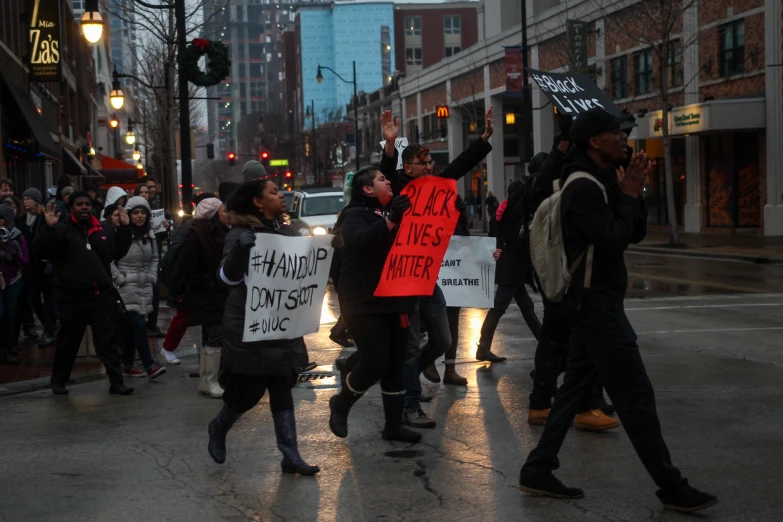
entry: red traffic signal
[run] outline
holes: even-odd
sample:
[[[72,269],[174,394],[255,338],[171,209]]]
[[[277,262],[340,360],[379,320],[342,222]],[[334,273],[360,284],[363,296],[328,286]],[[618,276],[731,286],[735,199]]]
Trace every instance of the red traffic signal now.
[[[267,152],[262,152],[261,157],[264,161],[265,160],[269,158],[269,153]]]
[[[285,174],[286,179],[287,178],[291,178],[292,177],[292,173],[289,171],[288,170]]]
[[[235,164],[236,156],[234,152],[229,152],[228,154],[228,158],[229,166],[234,166]]]

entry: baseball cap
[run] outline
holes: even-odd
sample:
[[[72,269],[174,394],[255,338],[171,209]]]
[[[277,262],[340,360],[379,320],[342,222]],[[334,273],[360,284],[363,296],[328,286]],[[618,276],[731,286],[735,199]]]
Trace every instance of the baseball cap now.
[[[574,120],[570,128],[569,133],[570,141],[578,145],[584,145],[592,138],[603,132],[627,127],[630,122],[631,115],[626,114],[618,115],[612,114],[601,108],[594,108],[579,114]]]

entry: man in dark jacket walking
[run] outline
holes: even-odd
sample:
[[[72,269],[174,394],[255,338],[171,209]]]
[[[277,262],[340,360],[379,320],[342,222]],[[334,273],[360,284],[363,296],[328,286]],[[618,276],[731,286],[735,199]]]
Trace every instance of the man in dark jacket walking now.
[[[68,205],[70,215],[60,223],[61,216],[55,210],[55,205],[50,202],[45,211],[46,226],[41,229],[34,246],[37,256],[53,263],[53,288],[62,327],[57,337],[55,358],[51,378],[52,391],[59,395],[68,394],[65,384],[69,381],[72,368],[87,326],[91,326],[97,356],[105,366],[110,382],[110,394],[129,395],[134,390],[124,385],[121,365],[115,337],[115,311],[117,307],[111,275],[110,265],[114,256],[111,245],[100,223],[92,213],[91,197],[85,192],[77,190],[71,194]],[[130,229],[120,227],[115,237],[117,248],[126,248],[132,240]]]
[[[405,389],[405,423],[413,427],[426,428],[435,428],[435,422],[420,407],[422,391],[420,376],[421,372],[435,361],[452,344],[445,299],[439,286],[436,284],[432,296],[423,296],[410,314],[409,342],[404,371]],[[394,195],[400,195],[404,187],[411,181],[420,177],[432,175],[432,167],[434,163],[428,149],[418,144],[411,144],[402,153],[403,171],[397,172],[398,154],[394,146],[399,130],[399,119],[394,120],[391,111],[386,111],[381,118],[384,138],[386,143],[380,166],[381,171],[391,182]],[[485,116],[485,130],[481,138],[474,142],[439,174],[440,177],[458,180],[473,170],[487,155],[493,148],[488,142],[493,132],[491,106]],[[421,325],[422,321],[427,327],[428,335],[435,337],[436,342],[427,344],[429,349],[421,350]]]
[[[621,119],[601,109],[593,109],[579,115],[571,126],[570,137],[575,147],[569,154],[569,162],[563,172],[564,179],[575,173],[588,173],[596,179],[581,178],[568,185],[562,194],[563,238],[569,266],[587,252],[575,271],[566,299],[575,312],[576,319],[570,343],[568,363],[563,384],[556,396],[539,443],[527,458],[520,475],[520,490],[534,494],[562,498],[582,498],[582,490],[565,486],[551,473],[560,466],[557,455],[572,421],[589,400],[595,379],[600,377],[616,408],[627,434],[646,469],[660,489],[657,494],[665,507],[680,511],[693,512],[715,504],[717,499],[690,486],[673,464],[662,436],[653,390],[636,343],[636,335],[624,312],[623,303],[628,282],[624,253],[629,244],[641,241],[646,233],[647,210],[642,197],[648,166],[644,152],[634,156],[627,170],[615,167],[626,159],[627,135],[620,129]]]

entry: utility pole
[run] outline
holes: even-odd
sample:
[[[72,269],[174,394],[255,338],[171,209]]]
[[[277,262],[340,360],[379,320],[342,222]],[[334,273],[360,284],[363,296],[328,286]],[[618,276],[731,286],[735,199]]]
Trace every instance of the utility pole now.
[[[526,163],[530,161],[532,155],[529,146],[532,136],[532,105],[531,94],[529,85],[528,60],[527,16],[527,0],[521,0],[521,20],[522,42],[522,105],[522,133],[523,139],[521,149],[521,161],[523,169]]]
[[[175,12],[178,46],[178,52],[180,61],[178,82],[179,90],[180,145],[182,196],[183,209],[187,215],[192,213],[193,190],[192,183],[190,120],[188,79],[183,60],[184,51],[187,45],[186,38],[186,17],[184,0],[175,0]]]

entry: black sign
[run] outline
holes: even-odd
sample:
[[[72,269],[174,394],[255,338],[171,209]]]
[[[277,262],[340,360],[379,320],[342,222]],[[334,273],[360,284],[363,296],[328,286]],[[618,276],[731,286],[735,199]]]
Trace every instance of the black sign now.
[[[61,80],[61,40],[60,29],[61,29],[59,0],[33,0],[31,19],[29,30],[30,54],[30,77],[31,81],[53,82]]]
[[[584,22],[572,20],[568,20],[567,25],[568,43],[571,67],[568,70],[574,70],[583,71],[587,69],[588,60],[587,51],[587,34],[588,24]]]
[[[611,113],[619,115],[623,113],[603,91],[584,74],[566,74],[545,72],[529,69],[530,76],[549,99],[557,108],[560,113],[570,115],[574,117],[578,114],[597,107],[602,108]]]

